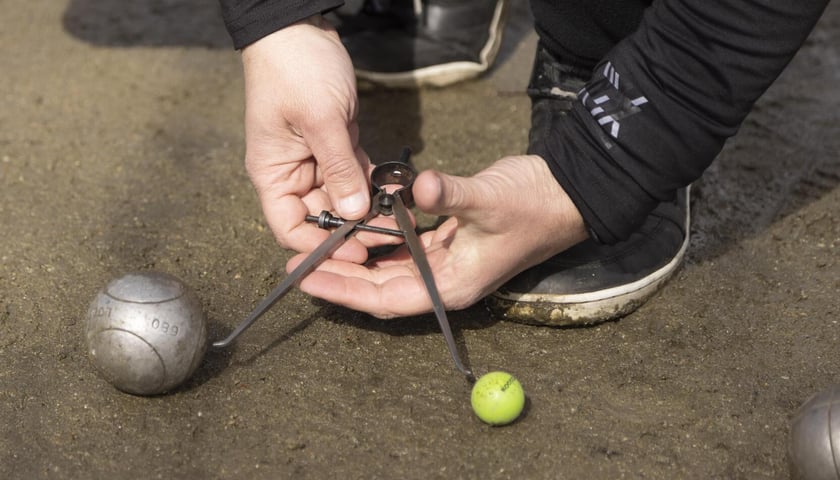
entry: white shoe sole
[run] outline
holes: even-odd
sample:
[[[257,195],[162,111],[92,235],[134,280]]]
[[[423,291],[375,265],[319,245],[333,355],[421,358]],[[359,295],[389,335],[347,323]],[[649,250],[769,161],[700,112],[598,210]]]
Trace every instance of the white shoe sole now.
[[[648,275],[631,283],[601,290],[577,294],[555,294],[509,293],[495,292],[487,299],[493,306],[492,310],[503,311],[503,318],[522,323],[560,326],[593,324],[615,319],[633,312],[659,290],[664,283],[675,273],[682,261],[689,244],[690,212],[690,200],[687,200],[685,224],[685,238],[676,255],[665,265]]]

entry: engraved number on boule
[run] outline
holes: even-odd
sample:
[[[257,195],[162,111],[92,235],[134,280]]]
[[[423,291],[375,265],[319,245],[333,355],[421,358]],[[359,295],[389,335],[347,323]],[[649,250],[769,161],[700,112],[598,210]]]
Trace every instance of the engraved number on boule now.
[[[158,318],[153,318],[151,325],[154,330],[157,330],[164,334],[173,336],[177,336],[179,329],[177,325],[171,324],[167,322],[159,320]]]

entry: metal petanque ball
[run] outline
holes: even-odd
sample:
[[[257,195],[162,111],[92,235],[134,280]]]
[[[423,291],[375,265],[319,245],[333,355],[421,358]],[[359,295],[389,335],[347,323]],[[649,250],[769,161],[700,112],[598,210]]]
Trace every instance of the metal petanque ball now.
[[[207,345],[206,323],[199,300],[189,288],[176,278],[166,274],[153,272],[136,272],[127,274],[112,281],[95,296],[88,311],[86,322],[86,339],[90,360],[104,378],[117,388],[128,393],[140,395],[153,395],[163,393],[179,385],[193,373],[203,358]]]
[[[788,451],[792,479],[805,480],[840,479],[840,409],[840,385],[836,385],[814,395],[801,405],[792,419]]]

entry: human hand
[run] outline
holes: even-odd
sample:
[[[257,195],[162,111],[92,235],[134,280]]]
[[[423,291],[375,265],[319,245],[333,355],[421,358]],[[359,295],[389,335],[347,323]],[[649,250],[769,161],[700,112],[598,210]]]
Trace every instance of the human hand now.
[[[430,171],[422,172],[415,181],[413,190],[416,207],[425,212],[450,217],[434,231],[426,232],[420,237],[446,309],[455,310],[468,307],[496,289],[519,272],[539,263],[581,241],[587,236],[581,216],[569,197],[552,176],[544,160],[537,155],[505,157],[473,177],[456,177]],[[406,248],[402,247],[391,255],[363,264],[335,259],[327,260],[301,282],[300,288],[308,294],[382,318],[414,315],[431,311],[431,303],[421,278]],[[290,272],[306,256],[298,255],[286,265]]]
[[[266,220],[280,245],[301,252],[313,251],[330,233],[304,221],[306,214],[317,214],[323,210],[333,211],[345,219],[360,219],[369,210],[370,192],[368,185],[369,159],[358,143],[359,131],[357,122],[358,100],[352,63],[336,32],[328,22],[318,15],[270,34],[242,50],[245,79],[246,109],[245,117],[246,168],[259,196]],[[359,263],[367,258],[367,248],[357,239],[351,239],[334,256]]]

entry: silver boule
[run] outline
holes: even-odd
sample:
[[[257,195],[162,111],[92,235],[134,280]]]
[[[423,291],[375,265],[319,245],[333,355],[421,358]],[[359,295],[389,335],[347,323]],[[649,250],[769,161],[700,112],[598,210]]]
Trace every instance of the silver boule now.
[[[198,298],[188,287],[175,277],[157,272],[134,272],[113,280],[95,296],[86,315],[86,339],[90,360],[104,378],[117,388],[128,393],[140,395],[160,394],[178,386],[191,375],[202,361],[207,345],[206,321]]]
[[[801,405],[792,419],[788,449],[788,453],[792,478],[799,480],[820,480],[825,479],[838,480],[840,468],[840,385],[836,385],[814,395]]]

